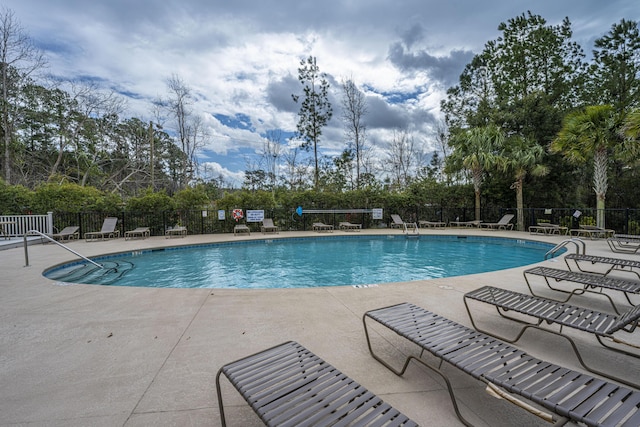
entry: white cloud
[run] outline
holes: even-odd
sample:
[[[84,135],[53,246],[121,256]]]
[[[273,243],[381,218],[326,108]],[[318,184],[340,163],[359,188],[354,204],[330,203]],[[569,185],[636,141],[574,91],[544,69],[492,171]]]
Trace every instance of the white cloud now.
[[[94,78],[123,93],[136,94],[129,102],[129,115],[147,119],[151,117],[149,101],[166,93],[165,79],[175,73],[192,88],[197,100],[194,106],[207,123],[211,137],[207,150],[221,156],[211,168],[235,180],[243,174],[237,157],[262,148],[261,134],[274,129],[295,130],[297,106],[291,101],[291,93],[302,89],[296,77],[300,59],[312,55],[316,56],[321,70],[334,81],[333,97],[339,103],[339,82],[344,78],[351,78],[364,88],[369,98],[369,134],[374,144],[388,138],[392,127],[411,129],[427,145],[431,143],[430,125],[439,115],[439,105],[447,85],[455,81],[472,52],[479,52],[486,42],[499,36],[498,24],[526,12],[529,8],[555,25],[568,15],[573,25],[575,38],[588,53],[593,48],[589,43],[606,32],[622,18],[640,20],[640,14],[635,0],[615,0],[604,3],[600,0],[542,0],[528,6],[514,0],[494,0],[487,2],[464,0],[445,2],[433,0],[379,1],[350,1],[328,0],[321,3],[283,0],[276,3],[253,0],[234,2],[215,0],[121,0],[99,1],[73,0],[5,0],[4,5],[13,11],[27,32],[46,50],[52,74],[70,78],[81,76]],[[339,118],[335,117],[325,132],[323,146],[332,152],[340,152],[343,144]],[[234,129],[215,119],[214,114],[232,117],[242,113],[250,118],[252,129]]]

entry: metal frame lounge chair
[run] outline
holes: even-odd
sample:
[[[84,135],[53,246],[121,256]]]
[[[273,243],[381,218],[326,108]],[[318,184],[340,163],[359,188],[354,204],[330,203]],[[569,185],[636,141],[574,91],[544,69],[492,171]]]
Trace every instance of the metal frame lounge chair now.
[[[147,239],[145,238],[150,237],[150,228],[148,227],[137,227],[136,229],[128,231],[126,231],[124,235],[125,239],[126,240],[138,238],[143,239]]]
[[[586,237],[591,239],[612,237],[614,235],[615,231],[611,229],[605,229],[600,227],[588,225],[580,225],[578,229],[571,229],[569,232],[571,236],[580,237]]]
[[[433,228],[446,227],[446,222],[436,221],[428,221],[422,220],[418,222],[420,228]]]
[[[339,223],[339,229],[345,231],[360,231],[362,227],[362,224],[356,224],[345,221]]]
[[[246,233],[246,234],[250,235],[250,231],[249,227],[245,224],[238,224],[234,226],[234,236],[240,234]]]
[[[453,227],[465,227],[470,228],[475,227],[479,227],[482,222],[481,220],[473,220],[471,221],[451,221],[450,220],[449,225]]]
[[[279,233],[279,228],[273,224],[273,219],[269,218],[264,218],[262,221],[261,231],[263,234],[268,233]]]
[[[120,234],[120,230],[117,230],[116,227],[118,219],[117,217],[107,217],[104,221],[101,230],[96,232],[87,232],[84,236],[87,241],[102,240],[114,238],[118,238]]]
[[[417,427],[417,424],[354,381],[298,343],[290,341],[228,364],[220,368],[216,376],[216,387],[221,423],[222,427],[226,427],[226,423],[220,379],[223,374],[267,426],[358,426]]]
[[[614,234],[613,236],[607,238],[607,242],[610,248],[614,252],[621,253],[625,253],[636,254],[640,249],[640,235],[634,235]]]
[[[186,227],[176,224],[175,226],[166,230],[165,235],[166,238],[179,237],[185,237],[188,233],[188,231]]]
[[[538,276],[543,277],[548,287],[552,290],[564,293],[570,295],[563,302],[567,302],[574,295],[579,295],[587,292],[606,297],[616,313],[620,313],[616,305],[610,296],[602,291],[605,289],[622,292],[630,305],[634,305],[630,298],[631,294],[640,294],[640,282],[635,280],[627,280],[615,277],[605,276],[598,274],[576,271],[571,271],[539,266],[524,271],[523,274],[527,285],[532,295],[536,295],[530,282],[529,275]],[[552,279],[556,282],[566,281],[581,284],[583,288],[575,288],[571,290],[566,290],[551,286],[550,279]]]
[[[405,229],[414,228],[418,228],[417,224],[414,222],[407,222],[403,221],[399,215],[395,214],[391,214],[390,216],[392,220],[392,222],[390,225],[391,228],[401,228],[407,230]]]
[[[516,216],[512,214],[505,214],[498,222],[492,223],[480,222],[479,227],[482,228],[486,228],[494,230],[501,230],[499,229],[508,230],[513,230],[513,224],[509,222]]]
[[[628,273],[634,273],[640,280],[640,260],[634,260],[590,255],[575,253],[565,255],[564,259],[567,266],[570,270],[573,270],[572,265],[573,264],[578,271],[596,274],[600,274],[606,276],[613,271]],[[603,264],[607,268],[594,270],[585,268],[585,264],[594,266],[598,264]],[[574,261],[570,264],[569,259],[570,260]]]
[[[564,338],[569,341],[581,365],[589,371],[628,385],[638,388],[638,384],[622,379],[592,368],[586,364],[574,340],[562,332],[563,327],[576,329],[594,335],[601,345],[615,352],[638,358],[640,353],[633,353],[605,343],[605,339],[634,348],[639,348],[634,344],[626,342],[613,334],[622,331],[632,334],[637,327],[640,316],[640,306],[633,307],[624,313],[618,316],[545,298],[520,293],[490,286],[485,286],[465,294],[464,301],[470,320],[476,330],[490,335],[511,343],[517,342],[529,328],[545,331]],[[514,339],[509,339],[479,328],[473,318],[467,300],[474,300],[495,306],[502,317],[519,323],[524,324]],[[537,320],[533,322],[505,315],[507,311],[520,313]],[[560,326],[559,332],[549,328],[553,325]]]
[[[561,226],[557,224],[545,223],[537,223],[537,226],[529,226],[529,230],[530,234],[538,234],[551,235],[555,234],[562,235],[568,235],[568,227]]]
[[[333,232],[334,228],[334,226],[333,225],[329,225],[319,222],[317,222],[312,224],[312,229],[313,231],[322,232]]]
[[[486,384],[491,391],[551,422],[556,426],[561,426],[569,422],[581,423],[591,426],[616,426],[623,420],[627,426],[640,425],[640,391],[631,389],[538,359],[508,344],[481,332],[471,329],[412,304],[404,303],[367,312],[362,316],[369,350],[373,357],[397,375],[403,375],[410,361],[414,360],[441,376],[445,381],[457,416],[466,425],[471,425],[460,413],[450,381],[442,368],[442,363],[446,362]],[[421,352],[419,356],[409,355],[399,371],[373,352],[370,334],[367,328],[367,319],[377,322],[417,346]],[[549,411],[556,413],[555,417],[518,399],[514,395],[521,396]],[[425,351],[431,353],[439,362],[432,363],[422,357]]]
[[[79,226],[68,226],[57,233],[51,234],[50,238],[60,241],[67,241],[76,239],[80,239]]]

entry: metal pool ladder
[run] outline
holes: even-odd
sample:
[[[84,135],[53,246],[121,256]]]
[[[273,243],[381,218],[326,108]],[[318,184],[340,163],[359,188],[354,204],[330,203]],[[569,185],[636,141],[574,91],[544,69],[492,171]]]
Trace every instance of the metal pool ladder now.
[[[413,227],[411,228],[407,227],[407,223],[403,223],[403,225],[404,231],[403,231],[407,238],[413,237],[414,238],[419,238],[420,236],[418,227],[417,223],[413,223]]]
[[[49,241],[54,243],[86,261],[102,269],[103,266],[93,261],[73,250],[68,247],[45,234],[37,230],[30,230],[25,233],[24,238],[25,265],[25,268],[29,266],[28,250],[27,237],[37,235]]]
[[[559,250],[571,243],[575,245],[577,255],[578,253],[586,254],[586,245],[584,241],[579,238],[572,238],[563,241],[558,244],[547,252],[544,257],[545,261],[549,257],[553,258]],[[582,247],[582,253],[580,249],[581,249]]]

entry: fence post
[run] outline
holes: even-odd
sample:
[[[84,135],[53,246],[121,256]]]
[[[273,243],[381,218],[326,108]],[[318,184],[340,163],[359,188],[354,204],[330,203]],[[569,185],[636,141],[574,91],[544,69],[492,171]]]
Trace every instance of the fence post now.
[[[630,230],[629,224],[630,218],[630,212],[629,208],[626,208],[625,211],[625,220],[623,232],[625,234],[632,234],[628,231]]]
[[[53,212],[47,212],[46,229],[46,234],[54,234],[53,223]]]

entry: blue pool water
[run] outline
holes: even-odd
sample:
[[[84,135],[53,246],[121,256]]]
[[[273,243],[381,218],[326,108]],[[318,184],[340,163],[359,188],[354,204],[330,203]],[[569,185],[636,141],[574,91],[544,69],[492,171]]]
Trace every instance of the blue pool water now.
[[[403,236],[333,236],[312,238],[290,238],[236,242],[146,250],[92,258],[106,268],[99,269],[89,263],[77,262],[55,267],[44,272],[45,277],[60,282],[128,286],[192,288],[300,288],[348,285],[359,285],[419,280],[471,274],[511,268],[543,261],[545,254],[553,245],[516,239],[454,236],[423,236],[419,239],[408,239]]]

